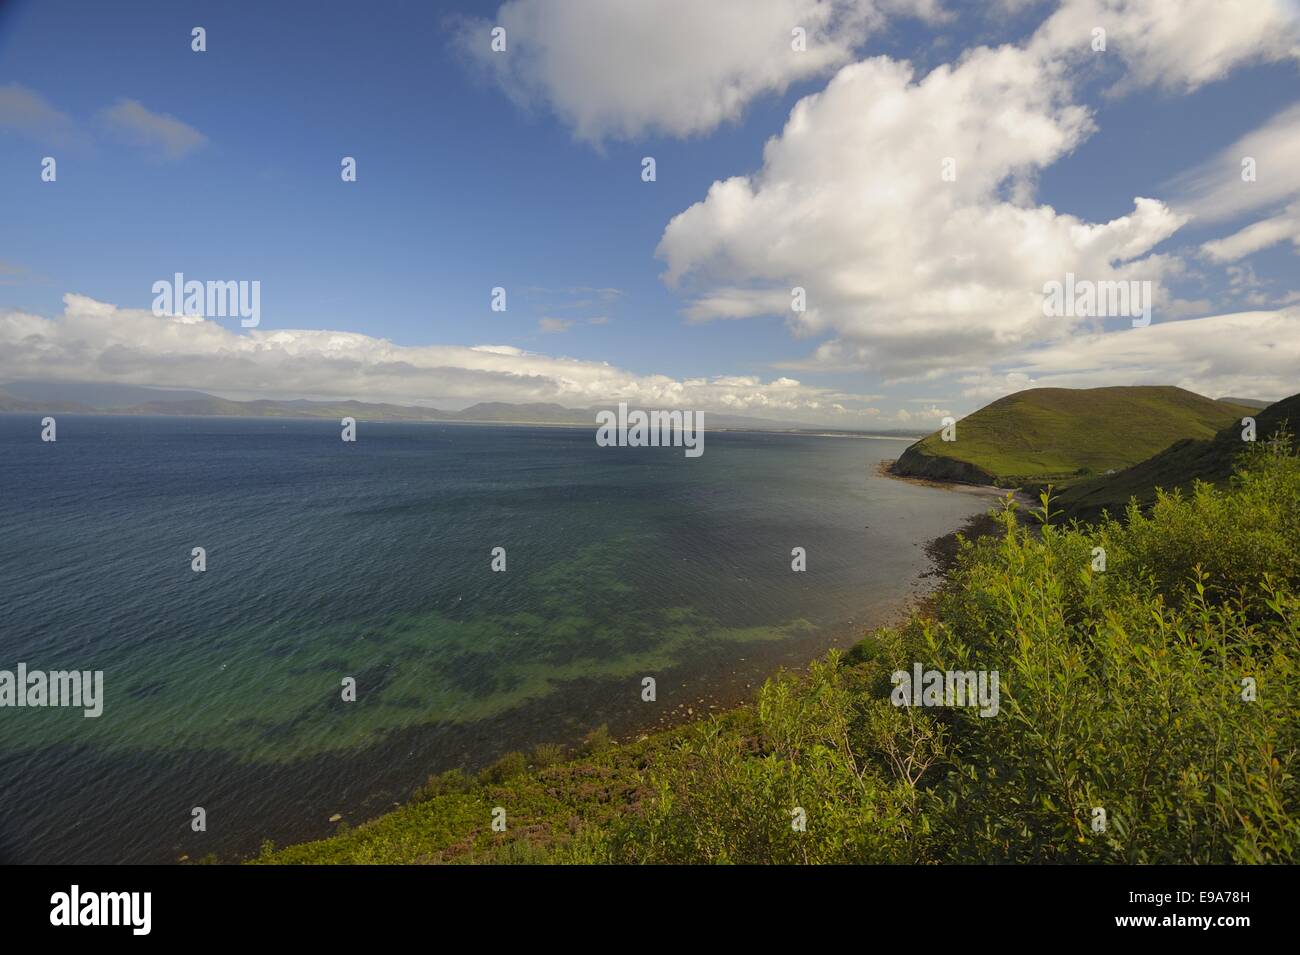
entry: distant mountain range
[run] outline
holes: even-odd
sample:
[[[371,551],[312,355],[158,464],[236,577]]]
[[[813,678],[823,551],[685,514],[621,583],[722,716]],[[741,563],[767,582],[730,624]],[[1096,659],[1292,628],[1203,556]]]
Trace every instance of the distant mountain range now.
[[[597,408],[575,409],[552,403],[522,403],[482,402],[454,412],[428,407],[352,401],[272,400],[232,400],[197,391],[160,389],[129,385],[40,381],[14,381],[0,384],[0,413],[101,413],[142,415],[341,418],[345,416],[374,421],[436,421],[594,427]],[[705,427],[715,430],[760,430],[810,432],[825,430],[798,423],[721,413],[705,412]],[[871,430],[869,433],[905,437],[918,437],[916,430]]]

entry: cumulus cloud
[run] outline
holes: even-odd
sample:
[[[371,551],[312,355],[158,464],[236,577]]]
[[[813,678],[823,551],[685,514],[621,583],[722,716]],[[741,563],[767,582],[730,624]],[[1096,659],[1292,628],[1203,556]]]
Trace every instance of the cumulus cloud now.
[[[483,400],[522,402],[551,401],[579,408],[623,399],[648,406],[691,408],[809,421],[832,417],[871,418],[870,397],[812,387],[785,376],[767,382],[755,376],[726,376],[683,379],[633,373],[606,363],[539,354],[508,345],[454,346],[405,346],[358,333],[318,330],[251,330],[241,334],[232,327],[194,317],[155,316],[150,310],[121,308],[77,294],[66,294],[63,313],[52,319],[17,311],[0,313],[0,379],[40,378],[203,389],[226,397],[333,398],[457,407]]]
[[[1111,55],[1128,83],[1186,92],[1222,77],[1241,64],[1283,59],[1299,52],[1292,0],[1064,0],[1023,45],[968,50],[958,61],[918,78],[909,64],[882,57],[843,67],[823,91],[796,103],[782,132],[767,143],[760,171],[715,182],[704,198],[669,221],[658,248],[666,281],[686,294],[685,314],[692,322],[783,314],[794,334],[830,336],[800,368],[873,369],[893,380],[936,377],[997,358],[1097,321],[1043,316],[1043,285],[1069,273],[1093,281],[1151,280],[1160,320],[1188,314],[1191,304],[1173,300],[1162,284],[1185,271],[1181,259],[1154,250],[1192,217],[1265,204],[1294,193],[1300,167],[1283,157],[1293,153],[1300,116],[1294,108],[1182,181],[1180,205],[1140,196],[1107,221],[1092,222],[1034,201],[1037,176],[1094,132],[1091,113],[1074,100],[1098,56]],[[1272,181],[1242,198],[1240,150],[1258,157]],[[1108,30],[1107,54],[1095,54],[1090,46],[1094,26]],[[791,310],[792,288],[806,289],[807,310]],[[1264,237],[1264,229],[1219,249],[1218,255]]]
[[[205,144],[208,138],[196,129],[173,116],[152,112],[134,99],[119,99],[115,104],[102,110],[98,116],[100,123],[113,135],[130,144],[146,150],[156,158],[170,160],[182,158]]]
[[[632,139],[652,132],[681,137],[706,132],[741,115],[746,105],[760,95],[781,92],[794,82],[821,75],[849,61],[855,48],[890,15],[906,13],[933,21],[945,14],[938,0],[746,0],[742,2],[703,2],[695,0],[511,0],[500,7],[493,21],[467,21],[459,35],[463,48],[520,104],[546,104],[583,140]],[[493,52],[489,46],[492,26],[506,28],[507,52]],[[798,27],[806,32],[806,50],[792,49],[792,31]]]
[[[1044,283],[1073,272],[1093,280],[1144,279],[1159,283],[1177,264],[1150,251],[1185,221],[1156,199],[1136,198],[1132,210],[1107,222],[1093,223],[1026,201],[1022,184],[1081,142],[1093,129],[1088,111],[1070,102],[1068,80],[1053,65],[1027,50],[1010,46],[978,49],[918,80],[909,64],[879,57],[843,68],[823,91],[796,104],[782,133],[767,143],[760,172],[715,182],[705,198],[669,221],[658,248],[668,283],[688,290],[687,316],[698,320],[784,313],[796,333],[836,335],[818,354],[839,365],[869,367],[896,377],[932,371],[954,361],[973,362],[1058,333],[1075,319],[1045,317],[1042,308]],[[791,288],[806,289],[807,311],[791,311]],[[948,160],[956,180],[941,177]]]

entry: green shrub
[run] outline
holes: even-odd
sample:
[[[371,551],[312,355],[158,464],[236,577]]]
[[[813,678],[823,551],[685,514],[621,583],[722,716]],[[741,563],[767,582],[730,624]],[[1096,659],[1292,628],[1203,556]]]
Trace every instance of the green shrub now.
[[[528,769],[527,761],[523,753],[516,751],[511,751],[502,756],[494,763],[480,773],[480,779],[485,783],[498,785],[526,773]]]
[[[530,759],[531,766],[536,769],[542,769],[563,762],[566,754],[566,749],[562,745],[546,743],[535,747]]]
[[[602,724],[587,734],[583,741],[583,752],[588,755],[596,755],[606,752],[613,744],[607,725]]]
[[[474,780],[460,769],[456,768],[437,775],[430,776],[423,785],[416,790],[411,797],[413,802],[423,802],[444,795],[452,793],[466,793],[474,786]]]

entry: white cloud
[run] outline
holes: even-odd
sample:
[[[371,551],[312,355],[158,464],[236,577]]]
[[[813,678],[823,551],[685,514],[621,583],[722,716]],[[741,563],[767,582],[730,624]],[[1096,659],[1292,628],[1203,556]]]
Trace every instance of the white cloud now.
[[[1290,240],[1300,253],[1300,202],[1292,205],[1279,215],[1254,223],[1229,236],[1203,244],[1202,251],[1214,263],[1233,262],[1283,241]]]
[[[1069,101],[1070,84],[1055,66],[1024,50],[1009,46],[969,51],[957,65],[940,67],[918,81],[908,64],[880,57],[843,68],[823,91],[796,103],[783,132],[768,142],[760,172],[713,183],[705,198],[669,221],[657,252],[667,264],[665,280],[693,292],[686,314],[695,320],[783,313],[795,332],[834,334],[818,355],[841,367],[866,366],[899,378],[974,362],[1058,334],[1074,320],[1043,316],[1042,285],[1070,271],[1093,280],[1148,279],[1157,283],[1178,267],[1172,259],[1147,254],[1184,221],[1157,200],[1137,198],[1130,213],[1097,224],[1023,201],[1027,190],[1014,188],[1079,144],[1093,129],[1087,111]],[[807,312],[792,313],[790,291],[795,285],[807,289]],[[942,181],[944,159],[955,160],[956,180]]]
[[[1239,64],[1300,58],[1296,0],[1064,0],[1056,12],[1040,27],[1030,45],[1045,56],[1093,59],[1114,56],[1121,59],[1127,71],[1122,86],[1155,86],[1182,93],[1223,78]],[[1094,28],[1106,30],[1106,52],[1094,52],[1092,44]]]
[[[915,411],[911,411],[905,408],[899,410],[894,417],[900,424],[915,426],[927,426],[936,428],[940,427],[943,418],[953,414],[949,409],[939,407],[932,403],[930,407]]]
[[[460,44],[519,104],[546,103],[582,140],[631,139],[653,132],[681,137],[706,132],[741,115],[746,105],[760,95],[781,92],[793,82],[818,76],[849,61],[855,48],[890,15],[905,13],[936,21],[944,15],[938,0],[655,0],[511,0],[501,6],[492,22],[473,20],[463,26]],[[492,52],[489,40],[493,25],[506,28],[507,52]],[[799,26],[806,31],[806,51],[792,50],[792,31]]]
[[[866,420],[877,412],[867,404],[874,397],[812,387],[785,376],[768,382],[751,375],[684,379],[633,373],[606,363],[538,354],[507,345],[455,346],[407,346],[357,333],[319,330],[251,330],[243,334],[218,322],[154,315],[146,309],[127,309],[75,294],[66,294],[64,313],[52,319],[16,311],[0,312],[0,379],[37,378],[201,389],[228,397],[343,398],[456,408],[481,400],[522,402],[551,401],[578,408],[624,399],[644,405],[722,411],[811,422],[832,416],[832,403],[852,405],[849,416]]]
[[[131,99],[119,99],[114,105],[101,111],[98,116],[100,122],[110,133],[128,143],[147,150],[157,158],[170,160],[182,158],[205,144],[208,138],[197,130],[173,116],[151,112],[138,101]]]
[[[1193,216],[1213,215],[1216,205],[1241,211],[1240,150],[1249,147],[1271,184],[1248,195],[1254,207],[1293,194],[1300,170],[1293,157],[1300,112],[1289,111],[1181,182],[1186,201],[1173,209],[1158,199],[1137,197],[1130,212],[1096,223],[1034,202],[1037,174],[1078,146],[1094,129],[1089,111],[1074,102],[1075,90],[1103,55],[1123,66],[1126,85],[1153,85],[1184,92],[1222,77],[1241,64],[1287,58],[1300,52],[1291,0],[1064,0],[1022,47],[978,48],[918,79],[908,64],[881,57],[842,68],[823,91],[796,104],[782,133],[768,142],[759,172],[714,182],[705,198],[670,220],[657,251],[667,265],[664,279],[687,293],[686,316],[695,321],[783,314],[795,334],[832,336],[808,360],[787,367],[877,370],[894,380],[938,377],[1062,335],[1080,322],[1042,316],[1042,285],[1070,273],[1095,281],[1150,280],[1156,288],[1157,320],[1188,314],[1198,303],[1173,301],[1161,283],[1185,270],[1181,259],[1152,251]],[[1097,25],[1108,30],[1107,54],[1094,54],[1090,44]],[[791,312],[790,289],[807,289],[808,311]],[[944,159],[955,162],[956,181],[941,180]]]
[[[1196,217],[1198,221],[1211,222],[1226,221],[1249,212],[1276,205],[1300,194],[1300,111],[1299,103],[1280,112],[1263,125],[1225,148],[1210,159],[1174,179],[1169,185],[1175,195],[1175,207]],[[1243,161],[1246,157],[1255,161],[1255,181],[1243,181]]]
[[[1300,308],[1293,307],[1272,311],[1245,312],[1159,324],[1061,340],[1046,346],[1027,350],[999,363],[999,370],[963,376],[963,396],[981,403],[1024,388],[1031,379],[1034,387],[1088,387],[1145,384],[1174,385],[1212,397],[1228,395],[1274,400],[1300,392]]]

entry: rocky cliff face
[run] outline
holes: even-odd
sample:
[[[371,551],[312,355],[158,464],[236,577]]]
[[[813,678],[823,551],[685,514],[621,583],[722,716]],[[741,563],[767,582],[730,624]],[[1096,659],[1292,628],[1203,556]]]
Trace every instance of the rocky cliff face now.
[[[899,476],[923,478],[932,480],[985,485],[995,484],[994,476],[972,464],[952,458],[931,455],[926,453],[915,444],[906,449],[893,466],[893,472]]]

